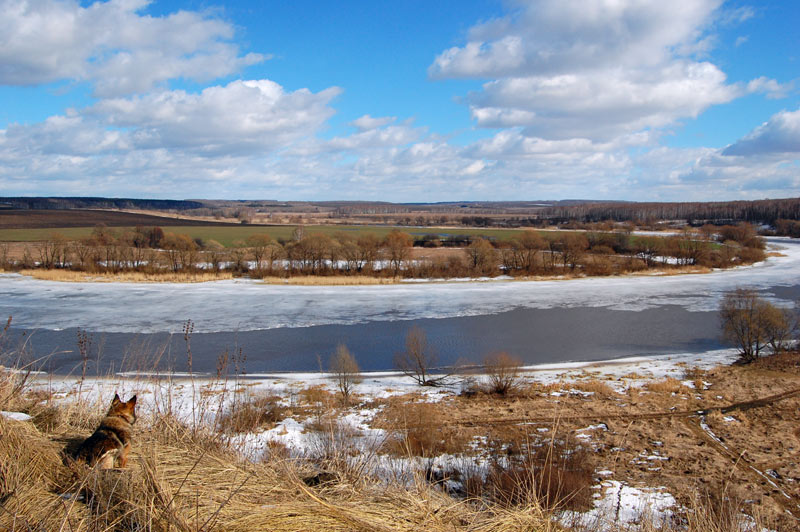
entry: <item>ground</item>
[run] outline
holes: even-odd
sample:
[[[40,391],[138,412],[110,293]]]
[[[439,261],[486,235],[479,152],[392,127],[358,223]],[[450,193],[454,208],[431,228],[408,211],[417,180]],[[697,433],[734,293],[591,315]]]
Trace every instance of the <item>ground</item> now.
[[[223,446],[253,464],[281,461],[321,465],[320,456],[330,461],[305,479],[311,484],[341,479],[341,468],[407,490],[422,478],[433,492],[458,502],[477,497],[495,505],[526,508],[517,491],[528,484],[520,471],[566,483],[574,493],[529,487],[556,523],[579,530],[655,529],[736,530],[751,522],[776,530],[793,530],[800,515],[800,434],[796,421],[800,412],[800,353],[772,357],[749,365],[731,365],[730,350],[702,360],[687,356],[526,369],[516,387],[507,396],[488,392],[483,375],[459,375],[445,388],[414,387],[408,378],[392,374],[369,374],[356,387],[356,395],[346,406],[325,374],[250,376],[229,381],[135,376],[94,379],[81,384],[73,377],[62,379],[44,376],[31,380],[31,392],[40,402],[27,404],[33,420],[2,423],[36,423],[46,437],[60,445],[87,436],[113,390],[140,396],[140,415],[135,442],[159,440],[164,416],[217,427]],[[42,405],[74,405],[87,402],[94,417],[82,414],[80,423],[64,421],[65,412],[57,423],[42,416]],[[132,450],[132,464],[138,464],[154,451],[142,442]],[[734,524],[712,529],[698,522],[699,514]]]

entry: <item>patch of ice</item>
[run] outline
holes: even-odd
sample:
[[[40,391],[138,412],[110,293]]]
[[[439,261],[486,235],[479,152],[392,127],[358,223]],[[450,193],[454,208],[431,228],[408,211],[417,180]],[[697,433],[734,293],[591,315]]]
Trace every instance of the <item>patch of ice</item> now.
[[[32,416],[21,412],[0,411],[0,415],[8,419],[19,421],[28,421],[32,419]]]
[[[602,497],[594,500],[594,508],[588,512],[583,513],[571,512],[565,512],[560,519],[565,525],[606,530],[622,528],[626,530],[638,530],[638,525],[644,520],[649,520],[657,527],[668,524],[673,515],[673,510],[676,506],[676,499],[662,487],[654,488],[635,488],[614,480],[605,480],[599,487],[602,491]]]

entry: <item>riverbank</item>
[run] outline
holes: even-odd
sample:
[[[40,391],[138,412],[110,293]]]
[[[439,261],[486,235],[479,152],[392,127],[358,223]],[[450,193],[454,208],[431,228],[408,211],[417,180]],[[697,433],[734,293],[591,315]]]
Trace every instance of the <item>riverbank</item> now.
[[[113,375],[98,379],[37,375],[25,385],[29,395],[1,405],[0,424],[9,441],[27,441],[25,446],[0,445],[17,489],[5,506],[31,523],[65,514],[44,511],[58,495],[80,492],[80,485],[63,480],[58,452],[90,434],[113,394],[139,397],[130,466],[127,471],[77,476],[97,494],[112,496],[100,486],[113,481],[124,496],[115,499],[119,513],[102,513],[114,504],[98,506],[105,520],[128,511],[129,519],[164,517],[158,502],[153,513],[138,505],[148,496],[167,505],[173,520],[217,517],[220,529],[235,530],[264,526],[272,530],[316,529],[425,530],[643,530],[738,531],[751,527],[790,530],[798,509],[800,452],[794,442],[796,426],[784,413],[800,409],[800,357],[795,354],[742,367],[728,365],[736,356],[729,350],[698,357],[693,355],[524,368],[510,393],[492,394],[483,375],[458,374],[443,388],[416,387],[409,378],[385,373],[363,374],[348,402],[343,402],[329,374],[271,374],[206,378],[183,374]],[[84,499],[66,497],[73,522],[92,518]],[[45,476],[32,476],[27,453],[44,448]],[[547,490],[524,479],[549,478]],[[35,508],[20,501],[24,494],[37,499]],[[36,484],[35,478],[52,478],[49,484]],[[239,515],[251,516],[245,525]],[[389,499],[374,496],[390,492]]]
[[[316,286],[348,286],[391,285],[404,283],[493,282],[503,281],[526,282],[581,279],[607,276],[587,275],[580,272],[566,271],[562,273],[549,275],[523,275],[511,276],[507,275],[472,277],[440,278],[420,278],[380,277],[360,275],[322,275],[318,276],[302,275],[257,277],[253,279],[260,283],[272,285]],[[0,268],[0,273],[17,274],[39,280],[60,282],[101,283],[199,283],[226,280],[235,278],[252,279],[248,275],[235,275],[229,271],[207,271],[199,270],[188,272],[138,272],[134,271],[116,272],[85,272],[62,269],[27,269],[6,272]],[[652,267],[645,270],[614,274],[612,277],[667,276],[710,273],[724,270],[701,266],[665,266],[663,267]]]

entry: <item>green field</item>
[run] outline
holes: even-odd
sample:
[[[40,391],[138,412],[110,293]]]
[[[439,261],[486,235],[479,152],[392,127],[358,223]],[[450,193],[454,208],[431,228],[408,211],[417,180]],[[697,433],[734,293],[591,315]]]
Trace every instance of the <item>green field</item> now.
[[[237,240],[245,240],[248,236],[265,233],[275,240],[279,239],[290,240],[297,226],[287,225],[273,226],[230,225],[232,226],[178,226],[164,227],[164,231],[181,234],[186,234],[194,238],[200,238],[205,241],[214,240],[227,247],[231,247]],[[58,233],[71,240],[89,236],[92,231],[92,227],[67,227],[69,228],[0,229],[0,241],[15,242],[37,241],[46,240],[54,233]],[[489,237],[500,240],[506,240],[520,233],[522,229],[445,228],[430,228],[408,227],[399,229],[417,239],[428,234],[436,234],[444,236],[455,235],[468,235]],[[322,225],[318,226],[305,226],[305,233],[321,233],[333,236],[337,233],[360,234],[371,233],[380,238],[397,228],[386,226],[332,225]],[[121,232],[134,229],[131,227],[117,227],[110,230]]]
[[[442,237],[464,235],[485,237],[500,241],[508,240],[527,229],[406,227],[353,225],[304,225],[306,234],[319,233],[333,236],[339,233],[358,235],[370,233],[382,238],[390,232],[396,229],[409,234],[416,239],[421,239],[424,235],[434,234]],[[291,240],[297,225],[260,226],[256,225],[195,225],[193,226],[163,226],[164,231],[179,234],[186,234],[193,238],[199,238],[205,241],[214,240],[226,247],[233,247],[235,242],[246,240],[248,236],[256,234],[267,234],[274,240]],[[90,235],[93,227],[67,227],[58,228],[0,229],[0,242],[32,242],[46,240],[56,233],[61,234],[69,240],[76,240]],[[133,229],[133,227],[114,227],[109,230],[119,233]],[[553,238],[556,233],[552,231],[539,231],[544,238]],[[630,240],[635,241],[640,237],[632,235]],[[558,231],[562,234],[571,231]]]

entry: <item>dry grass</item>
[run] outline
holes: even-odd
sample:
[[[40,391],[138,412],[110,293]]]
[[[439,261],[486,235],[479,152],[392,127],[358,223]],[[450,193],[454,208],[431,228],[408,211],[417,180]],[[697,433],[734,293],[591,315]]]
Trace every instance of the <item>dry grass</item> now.
[[[203,272],[191,273],[171,272],[155,273],[133,272],[107,273],[90,273],[59,269],[55,270],[32,269],[30,270],[20,270],[20,274],[32,277],[41,280],[67,282],[100,282],[163,283],[195,283],[224,280],[233,278],[232,272]]]
[[[685,386],[678,380],[674,378],[666,378],[661,380],[648,382],[646,385],[647,391],[665,394],[675,394],[686,393],[691,390]]]
[[[422,483],[409,487],[389,486],[365,480],[357,484],[334,483],[311,489],[304,481],[314,472],[300,462],[274,460],[257,464],[242,461],[230,450],[186,436],[171,420],[169,426],[154,424],[151,430],[138,430],[130,467],[125,470],[92,471],[69,463],[61,453],[64,440],[38,431],[31,423],[0,420],[0,503],[0,528],[6,530],[149,530],[302,531],[401,531],[405,530],[507,532],[514,530],[550,531],[558,529],[541,509],[535,507],[513,510],[456,500]]]
[[[473,490],[477,487],[480,491],[469,494],[473,496],[488,496],[499,504],[510,507],[539,504],[549,509],[569,509],[583,511],[591,508],[594,465],[590,462],[588,453],[573,442],[569,446],[561,441],[551,440],[550,444],[534,448],[522,456],[504,461],[495,461],[484,481],[470,483]]]
[[[269,395],[254,395],[248,397],[231,409],[221,414],[217,421],[219,430],[224,433],[249,433],[271,428],[285,417],[287,409],[279,404],[280,397]]]
[[[580,381],[574,384],[572,388],[580,391],[594,393],[597,397],[606,398],[616,396],[617,392],[609,385],[607,383],[597,379],[589,379],[591,380]]]
[[[627,275],[636,276],[670,276],[690,274],[705,274],[713,272],[713,268],[705,266],[696,266],[655,266],[641,271],[631,272]]]
[[[260,280],[267,284],[280,284],[306,286],[329,286],[382,285],[395,284],[400,281],[395,278],[372,277],[366,276],[344,276],[335,275],[331,276],[302,276],[280,277],[265,277]]]
[[[381,414],[381,420],[376,424],[394,435],[386,440],[383,451],[396,456],[409,456],[432,457],[447,453],[455,454],[464,452],[471,437],[462,428],[449,425],[447,412],[439,405],[431,403],[407,403],[402,400],[390,402]]]

